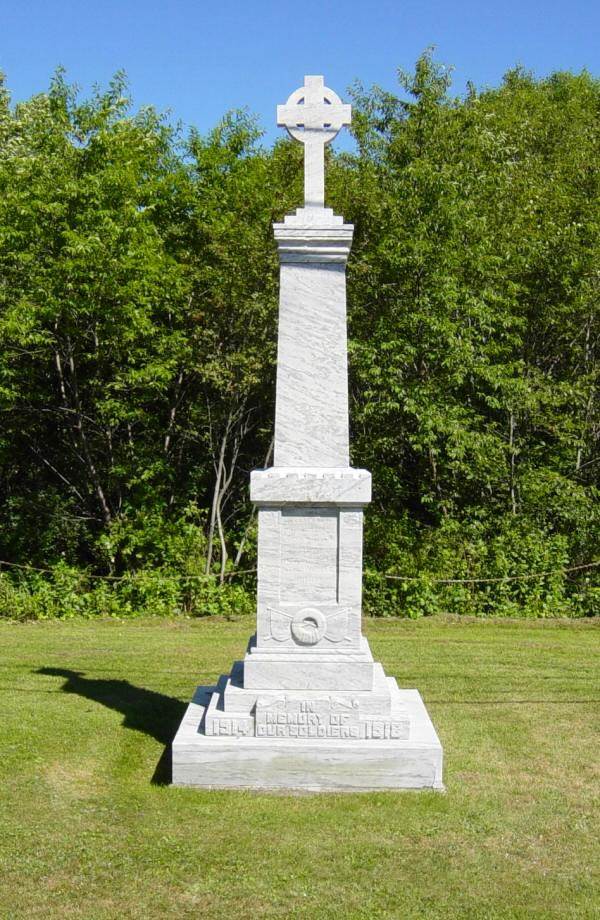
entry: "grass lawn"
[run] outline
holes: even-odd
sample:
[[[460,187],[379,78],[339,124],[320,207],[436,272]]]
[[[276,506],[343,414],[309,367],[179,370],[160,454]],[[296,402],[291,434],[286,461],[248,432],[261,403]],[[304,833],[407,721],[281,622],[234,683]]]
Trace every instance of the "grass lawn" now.
[[[3,700],[0,733],[0,918],[104,918],[399,918],[600,917],[599,877],[598,762],[600,622],[366,621],[365,628],[375,654],[403,686],[420,688],[444,746],[446,794],[413,792],[294,796],[170,788],[166,750],[196,683],[209,683],[243,654],[252,620],[77,621],[24,624],[0,623],[0,690]]]

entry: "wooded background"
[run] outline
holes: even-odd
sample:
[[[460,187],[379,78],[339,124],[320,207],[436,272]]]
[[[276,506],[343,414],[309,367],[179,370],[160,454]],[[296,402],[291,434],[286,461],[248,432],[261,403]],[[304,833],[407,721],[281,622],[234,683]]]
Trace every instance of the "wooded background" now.
[[[271,226],[302,201],[302,149],[285,138],[265,149],[255,120],[245,112],[229,113],[208,136],[176,129],[152,109],[132,110],[123,75],[84,100],[58,71],[46,93],[12,107],[3,83],[0,102],[0,559],[0,615],[17,617],[138,612],[236,613],[253,609],[253,580],[242,573],[255,566],[255,520],[248,496],[249,470],[269,464],[272,445],[277,324],[278,264]],[[398,94],[355,86],[351,93],[356,154],[328,154],[326,203],[356,226],[348,272],[352,463],[372,470],[375,496],[365,519],[365,603],[370,614],[417,616],[433,613],[584,616],[600,613],[599,568],[589,565],[600,558],[598,356],[600,272],[600,81],[589,74],[556,73],[540,81],[519,68],[508,73],[500,87],[451,97],[448,74],[426,52],[410,74],[400,72]]]

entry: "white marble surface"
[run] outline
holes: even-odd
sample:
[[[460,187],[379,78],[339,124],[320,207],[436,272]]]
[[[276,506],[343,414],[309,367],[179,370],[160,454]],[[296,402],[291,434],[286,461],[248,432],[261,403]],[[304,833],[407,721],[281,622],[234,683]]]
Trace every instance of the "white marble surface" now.
[[[250,496],[258,506],[257,630],[243,659],[212,688],[198,688],[173,744],[173,783],[208,787],[354,791],[381,788],[442,788],[442,748],[417,690],[402,691],[374,659],[361,630],[363,510],[371,498],[371,474],[349,467],[345,268],[354,229],[323,206],[323,147],[350,118],[350,109],[325,87],[322,78],[310,77],[278,112],[279,121],[305,146],[306,206],[274,227],[281,267],[275,432],[273,469],[253,471]]]
[[[277,125],[287,128],[289,135],[304,145],[305,205],[315,207],[322,207],[324,203],[324,147],[333,140],[344,125],[349,125],[351,120],[351,106],[342,103],[338,95],[324,84],[324,76],[312,75],[304,77],[304,85],[292,93],[285,104],[277,107]]]
[[[360,656],[353,657],[350,653],[333,653],[329,655],[311,655],[309,651],[287,655],[280,654],[268,655],[264,654],[248,656],[245,660],[244,686],[249,689],[324,690],[371,690],[373,685],[373,663]]]
[[[335,691],[336,698],[347,701],[359,700],[361,714],[382,718],[389,718],[391,714],[391,698],[389,681],[380,663],[375,663],[373,667],[373,679],[370,691],[342,690]],[[222,690],[224,711],[228,713],[250,715],[253,711],[258,698],[280,699],[281,688],[269,690],[263,689],[251,692],[243,684],[243,661],[234,663],[231,675],[227,677]],[[302,699],[308,702],[321,699],[323,695],[323,690],[303,690]]]
[[[343,265],[333,264],[282,264],[281,270],[276,396],[274,466],[295,467],[348,468],[349,463],[348,400],[345,273]]]
[[[213,688],[199,688],[193,702],[189,706],[173,744],[173,784],[180,786],[192,786],[208,788],[246,788],[270,791],[280,790],[353,792],[382,789],[442,789],[442,747],[420,696],[417,690],[398,690],[399,704],[410,718],[411,734],[409,739],[358,740],[269,738],[241,736],[207,736],[199,731]]]
[[[384,679],[382,688],[378,683],[377,694],[372,691],[336,692],[329,689],[311,692],[291,690],[261,691],[253,692],[245,687],[238,688],[237,706],[233,710],[226,690],[231,687],[230,679],[223,676],[209,699],[201,729],[208,736],[288,738],[298,745],[309,739],[335,739],[341,741],[368,740],[378,741],[393,740],[408,740],[411,728],[408,713],[401,702],[396,682],[391,678]],[[374,704],[376,698],[382,702],[379,710]]]
[[[357,506],[369,503],[371,499],[371,475],[367,470],[349,468],[333,469],[300,467],[294,468],[275,467],[267,469],[251,471],[250,497],[253,502],[262,506],[270,504],[295,503],[322,505],[332,503],[338,506]]]
[[[280,263],[284,265],[288,263],[322,264],[335,263],[346,265],[349,256],[353,233],[353,226],[344,224],[341,217],[339,225],[327,226],[325,215],[329,209],[315,209],[300,210],[295,217],[287,217],[283,223],[273,225],[275,239],[277,243]],[[306,221],[305,226],[299,221]]]
[[[344,223],[344,218],[340,215],[336,215],[332,208],[320,207],[303,207],[298,209],[292,214],[286,215],[283,221],[274,223],[273,227],[276,240],[279,234],[289,230],[296,232],[299,237],[310,236],[313,230],[319,229],[336,234],[339,229],[343,229],[344,233],[336,238],[348,240],[347,257],[349,253],[349,244],[352,238],[353,225]]]
[[[291,648],[302,653],[321,650],[340,655],[361,649],[362,553],[363,507],[302,504],[294,502],[276,507],[259,507],[258,521],[257,648],[270,652]],[[306,620],[315,620],[317,627],[313,641],[300,642],[291,625],[304,613]]]

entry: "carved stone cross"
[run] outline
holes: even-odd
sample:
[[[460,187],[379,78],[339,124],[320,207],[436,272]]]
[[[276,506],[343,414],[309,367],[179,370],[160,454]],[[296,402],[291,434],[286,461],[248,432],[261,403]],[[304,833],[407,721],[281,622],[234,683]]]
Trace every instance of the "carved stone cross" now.
[[[324,147],[334,139],[344,125],[349,125],[351,121],[351,106],[342,102],[336,93],[324,85],[324,76],[304,76],[304,86],[291,93],[285,105],[277,105],[277,124],[281,127],[285,127],[292,138],[304,144],[305,207],[324,207]]]

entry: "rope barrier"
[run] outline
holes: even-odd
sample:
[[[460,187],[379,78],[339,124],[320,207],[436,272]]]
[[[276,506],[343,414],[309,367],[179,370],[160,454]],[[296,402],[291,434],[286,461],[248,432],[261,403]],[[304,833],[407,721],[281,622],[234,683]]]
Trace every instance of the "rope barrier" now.
[[[592,568],[600,565],[600,560],[596,560],[589,563],[571,567],[563,567],[553,570],[546,571],[515,576],[501,576],[489,578],[432,578],[428,579],[431,583],[448,584],[498,583],[498,582],[527,580],[546,577],[557,574],[565,574],[576,571]],[[427,577],[426,575],[414,576],[403,576],[385,573],[381,576],[389,580],[412,581],[420,581]],[[367,575],[377,575],[380,573],[370,573],[366,572]]]
[[[216,573],[198,574],[194,575],[158,573],[153,573],[146,571],[128,573],[122,576],[104,575],[70,570],[61,572],[76,578],[85,578],[115,582],[130,580],[140,576],[144,577],[155,576],[163,580],[178,580],[182,581],[195,580],[205,580],[227,578],[256,573],[257,569],[251,569],[227,572],[222,575]],[[0,560],[0,573],[3,566],[15,568],[20,570],[31,571],[48,574],[56,574],[56,569],[37,567]]]
[[[433,584],[478,584],[523,581],[580,571],[600,566],[600,559],[589,563],[546,571],[513,576],[508,575],[488,578],[430,578],[425,574],[414,576],[406,576],[389,573],[381,573],[365,570],[365,577],[375,577],[398,581],[415,582],[426,580]],[[129,573],[121,576],[105,575],[68,570],[61,572],[75,578],[100,580],[114,582],[130,581],[138,577],[156,577],[162,580],[187,581],[218,579],[227,579],[245,575],[256,574],[257,568],[226,572],[222,576],[216,573],[198,574],[178,574],[154,573],[146,571]],[[55,575],[56,569],[37,567],[0,560],[0,571],[4,567]]]

